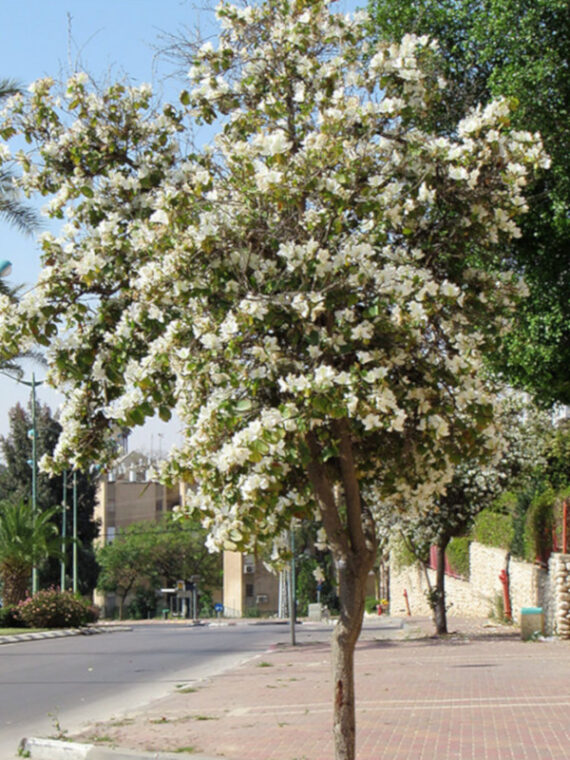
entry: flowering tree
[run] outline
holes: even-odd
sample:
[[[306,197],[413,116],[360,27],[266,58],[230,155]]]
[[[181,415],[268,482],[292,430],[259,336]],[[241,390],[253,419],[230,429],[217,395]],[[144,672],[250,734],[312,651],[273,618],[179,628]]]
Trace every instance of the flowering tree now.
[[[435,546],[437,556],[435,586],[429,588],[429,599],[433,610],[435,627],[438,634],[447,634],[447,624],[445,594],[445,553],[452,538],[465,535],[480,512],[490,507],[507,490],[527,486],[536,472],[545,462],[545,449],[552,430],[549,414],[537,408],[521,394],[509,394],[505,390],[497,403],[496,424],[499,443],[494,461],[467,460],[458,464],[444,493],[434,498],[428,509],[423,512],[421,521],[412,512],[396,514],[388,506],[383,513],[383,533],[387,538],[399,531],[416,555],[419,547]]]
[[[48,212],[67,221],[60,236],[43,235],[44,269],[35,291],[17,307],[3,303],[1,345],[9,353],[26,340],[49,344],[51,383],[67,389],[60,442],[48,467],[103,457],[113,424],[132,426],[157,411],[166,419],[175,408],[187,435],[162,475],[191,482],[187,509],[200,511],[210,546],[245,550],[279,536],[295,517],[317,519],[336,560],[341,611],[333,639],[335,757],[355,757],[353,653],[362,623],[365,581],[376,555],[375,504],[423,504],[444,491],[455,462],[466,456],[491,456],[495,446],[492,398],[479,375],[481,353],[503,327],[519,285],[510,273],[502,272],[494,244],[518,233],[514,218],[526,207],[521,193],[529,169],[546,163],[538,139],[524,132],[508,133],[508,104],[496,102],[467,114],[453,139],[421,129],[421,117],[444,84],[434,70],[430,40],[408,36],[399,44],[369,46],[364,13],[351,18],[329,12],[328,2],[270,0],[252,7],[218,6],[221,33],[216,49],[208,43],[198,50],[181,103],[192,121],[220,124],[214,143],[199,151],[185,147],[185,115],[169,105],[155,114],[146,88],[126,89],[118,84],[97,94],[80,74],[68,83],[65,115],[48,79],[35,84],[29,104],[18,98],[4,119],[2,134],[22,133],[39,147],[39,160],[21,154],[23,188],[51,195]]]

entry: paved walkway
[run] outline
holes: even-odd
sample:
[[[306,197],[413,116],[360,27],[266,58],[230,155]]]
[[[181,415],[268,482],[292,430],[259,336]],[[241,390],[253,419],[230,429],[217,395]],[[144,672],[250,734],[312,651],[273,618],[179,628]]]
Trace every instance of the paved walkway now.
[[[450,619],[450,629],[459,632],[444,639],[433,638],[430,621],[413,618],[404,630],[381,635],[373,629],[365,630],[356,652],[357,690],[357,760],[566,760],[570,755],[570,642],[554,640],[521,642],[517,630],[505,627],[490,628],[475,622]],[[181,685],[177,693],[154,704],[143,713],[124,716],[83,734],[78,740],[143,750],[197,753],[229,760],[331,760],[333,754],[331,735],[331,711],[332,693],[329,645],[325,642],[295,647],[280,647],[210,681]]]

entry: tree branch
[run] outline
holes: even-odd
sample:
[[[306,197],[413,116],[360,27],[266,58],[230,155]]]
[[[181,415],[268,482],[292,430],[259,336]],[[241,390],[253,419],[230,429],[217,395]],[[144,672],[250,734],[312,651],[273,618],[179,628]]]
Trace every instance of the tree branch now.
[[[333,489],[321,460],[321,448],[313,431],[306,435],[306,440],[310,453],[310,461],[307,468],[310,481],[317,499],[324,527],[332,550],[336,557],[348,557],[350,549],[344,529],[341,522]]]
[[[339,442],[339,460],[347,513],[347,526],[351,547],[357,555],[364,555],[367,551],[362,522],[362,508],[359,483],[356,474],[356,469],[352,449],[352,442],[346,418],[333,421],[333,427]]]

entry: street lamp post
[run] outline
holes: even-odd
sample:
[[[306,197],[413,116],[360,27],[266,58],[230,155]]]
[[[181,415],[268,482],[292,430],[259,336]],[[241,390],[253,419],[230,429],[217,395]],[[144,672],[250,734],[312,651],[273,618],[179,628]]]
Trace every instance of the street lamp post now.
[[[78,558],[77,553],[77,539],[78,535],[77,516],[77,472],[75,469],[73,472],[73,535],[72,558],[72,583],[73,593],[76,594],[78,590],[78,567],[77,562]]]
[[[37,515],[37,436],[36,413],[36,395],[35,391],[36,385],[35,376],[33,373],[31,385],[32,391],[32,427],[30,432],[32,441],[32,514],[34,525]],[[35,556],[32,572],[32,594],[35,595],[38,590],[38,570]]]
[[[289,572],[289,587],[288,591],[289,595],[290,631],[291,637],[291,645],[296,646],[296,631],[295,627],[296,621],[296,599],[295,586],[296,582],[295,573],[295,548],[294,527],[292,523],[290,530],[290,542],[291,558]]]
[[[66,575],[66,542],[67,520],[67,471],[64,469],[63,476],[62,511],[61,547],[60,578],[60,585],[61,591],[65,591]]]

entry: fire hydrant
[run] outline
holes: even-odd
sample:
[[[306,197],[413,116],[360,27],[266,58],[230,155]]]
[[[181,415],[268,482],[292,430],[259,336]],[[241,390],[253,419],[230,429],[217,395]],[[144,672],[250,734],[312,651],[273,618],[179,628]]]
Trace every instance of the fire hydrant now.
[[[504,607],[504,611],[505,619],[510,621],[512,618],[512,614],[509,591],[509,578],[507,573],[505,569],[502,569],[499,575],[499,579],[503,585]]]

